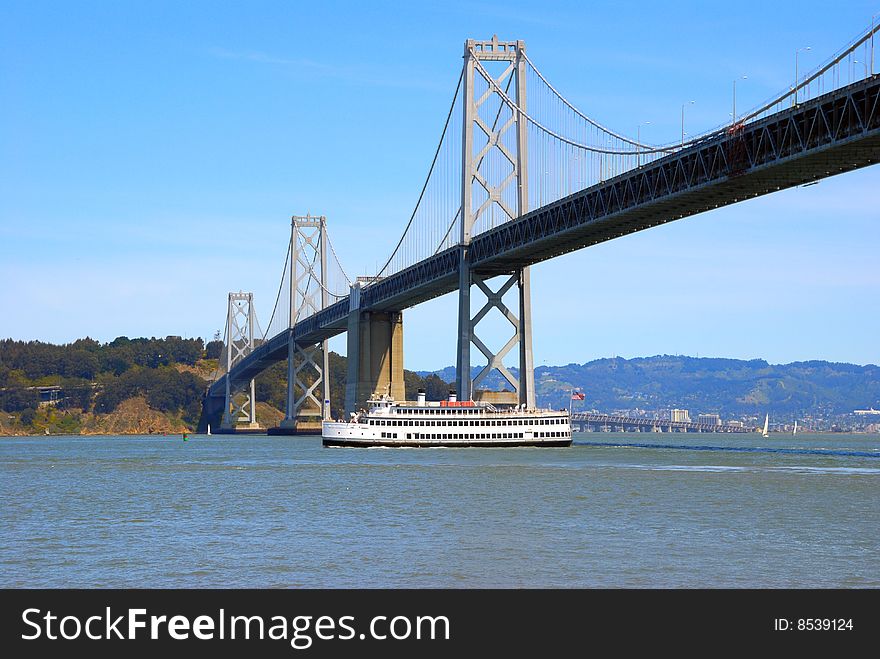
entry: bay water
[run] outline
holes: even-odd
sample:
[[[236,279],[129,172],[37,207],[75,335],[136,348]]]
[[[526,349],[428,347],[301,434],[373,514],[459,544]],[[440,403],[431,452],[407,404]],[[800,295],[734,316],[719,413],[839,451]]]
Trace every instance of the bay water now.
[[[853,588],[880,587],[880,435],[773,435],[578,433],[570,448],[454,449],[378,449],[323,448],[319,437],[215,436],[125,436],[0,438],[0,588],[276,587],[281,588],[561,587],[664,588],[670,587]]]

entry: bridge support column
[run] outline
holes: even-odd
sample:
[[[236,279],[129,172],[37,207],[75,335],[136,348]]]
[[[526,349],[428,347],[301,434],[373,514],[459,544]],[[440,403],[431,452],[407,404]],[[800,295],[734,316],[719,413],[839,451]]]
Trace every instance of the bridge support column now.
[[[329,352],[327,339],[316,344],[302,346],[297,343],[291,330],[288,339],[287,391],[285,417],[280,424],[281,434],[320,434],[322,421],[330,417],[329,366]],[[289,272],[289,328],[293,329],[297,322],[325,308],[329,303],[327,268],[327,230],[325,216],[292,216],[291,225]]]
[[[251,380],[248,387],[242,392],[230,392],[229,383],[227,378],[227,388],[224,412],[221,422],[221,430],[228,430],[244,429],[253,430],[261,428],[256,421],[255,406],[255,381]]]
[[[348,333],[348,374],[346,386],[346,412],[352,412],[362,408],[371,396],[389,395],[397,401],[405,400],[405,390],[403,374],[403,321],[401,312],[354,312],[349,316]]]
[[[471,320],[471,301],[470,290],[472,282],[470,268],[466,256],[466,251],[462,248],[459,267],[458,314],[457,352],[456,363],[456,388],[459,399],[467,401],[473,399],[472,384],[470,366],[471,362],[470,358],[471,336],[473,328]]]
[[[228,374],[234,365],[250,353],[254,347],[254,324],[255,314],[253,302],[253,293],[229,293],[226,335],[227,336],[225,367]],[[256,411],[255,383],[252,378],[244,391],[234,391],[230,386],[230,377],[226,377],[224,408],[220,430],[233,431],[237,429],[254,430],[259,429],[256,419]]]
[[[518,218],[528,212],[528,125],[521,111],[526,111],[527,64],[524,41],[501,42],[495,37],[489,41],[465,41],[463,83],[462,165],[458,335],[456,384],[460,400],[485,400],[496,403],[535,406],[530,295],[530,276],[528,267],[513,272],[497,291],[491,290],[485,281],[498,273],[480,273],[473,268],[467,255],[473,235]],[[475,327],[494,307],[514,325],[514,334],[497,353],[491,351],[474,332]],[[513,388],[513,392],[482,392],[477,387],[495,369]],[[472,342],[487,359],[487,366],[472,380],[470,352]],[[515,316],[502,302],[503,295],[515,284],[519,287],[519,317]],[[470,291],[473,283],[488,297],[485,306],[472,318]],[[517,343],[519,347],[519,369],[517,378],[503,365],[503,358]],[[511,114],[505,118],[500,110],[491,125],[480,115],[496,101]],[[496,90],[508,88],[515,83],[516,109],[508,108]],[[504,167],[490,167],[491,162],[504,162]],[[501,69],[491,71],[483,66],[484,61],[491,69],[498,65]]]
[[[329,390],[327,374],[329,370],[329,354],[326,340],[320,343],[303,348],[296,343],[291,333],[288,345],[287,389],[286,414],[280,424],[280,428],[298,433],[320,434],[322,420],[329,417]]]
[[[469,278],[486,296],[487,301],[479,312],[472,318],[470,312],[470,288],[465,281],[461,282],[464,287],[459,292],[459,324],[456,384],[460,398],[465,399],[484,400],[492,403],[525,405],[529,408],[536,408],[533,364],[529,275],[528,267],[508,277],[496,291],[492,290],[483,276],[471,272]],[[514,332],[508,341],[495,353],[476,335],[476,326],[493,309],[497,309],[513,326]],[[479,385],[493,370],[497,370],[512,388],[512,392],[490,392],[479,389]],[[470,346],[472,342],[487,359],[487,365],[472,379],[470,368]],[[519,348],[519,368],[517,376],[510,372],[503,363],[504,356],[517,344]],[[503,303],[503,297],[514,285],[518,285],[519,313],[518,317]]]
[[[405,387],[403,373],[403,312],[378,312],[362,311],[356,307],[349,312],[347,343],[347,361],[348,367],[346,388],[345,407],[347,413],[354,412],[364,407],[367,400],[374,395],[389,395],[397,401],[405,401]],[[352,288],[351,302],[354,307],[355,299],[359,300],[359,295],[354,294],[357,285]]]

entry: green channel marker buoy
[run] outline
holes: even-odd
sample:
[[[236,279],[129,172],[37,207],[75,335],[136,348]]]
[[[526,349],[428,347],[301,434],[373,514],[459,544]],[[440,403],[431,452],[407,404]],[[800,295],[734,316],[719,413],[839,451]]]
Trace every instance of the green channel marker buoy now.
[[[183,434],[183,441],[187,441],[188,439],[188,435],[185,431]]]

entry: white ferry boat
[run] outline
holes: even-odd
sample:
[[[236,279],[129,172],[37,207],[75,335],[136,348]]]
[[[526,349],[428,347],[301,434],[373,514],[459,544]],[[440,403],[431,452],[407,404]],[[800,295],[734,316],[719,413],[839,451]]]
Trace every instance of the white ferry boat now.
[[[349,421],[324,421],[322,425],[323,446],[345,447],[508,447],[527,446],[560,447],[570,446],[572,442],[570,416],[567,410],[534,410],[519,408],[501,411],[490,404],[456,400],[455,394],[451,393],[448,401],[426,402],[424,392],[419,391],[417,403],[398,403],[387,396],[369,399],[366,410],[352,415]]]

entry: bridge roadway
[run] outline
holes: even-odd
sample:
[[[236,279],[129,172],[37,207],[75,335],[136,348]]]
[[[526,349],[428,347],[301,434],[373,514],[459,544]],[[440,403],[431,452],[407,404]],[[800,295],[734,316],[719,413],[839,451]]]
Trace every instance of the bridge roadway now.
[[[758,120],[714,133],[693,145],[547,205],[475,237],[465,253],[475,272],[490,275],[511,273],[520,268],[631,233],[755,197],[875,164],[880,158],[880,75],[876,75]],[[376,311],[399,311],[456,290],[462,246],[452,247],[361,290],[360,309]],[[287,358],[287,345],[290,331],[301,346],[310,345],[346,331],[350,302],[347,296],[260,345],[231,370],[233,390],[243,386],[264,369]],[[226,382],[221,378],[210,387],[209,397],[223,397]]]
[[[606,428],[635,431],[692,432],[707,432],[744,433],[753,432],[753,429],[739,425],[723,424],[712,424],[693,422],[686,422],[658,419],[636,418],[617,415],[590,413],[572,413],[571,418],[572,426],[579,425],[582,431],[588,425],[597,428]]]

